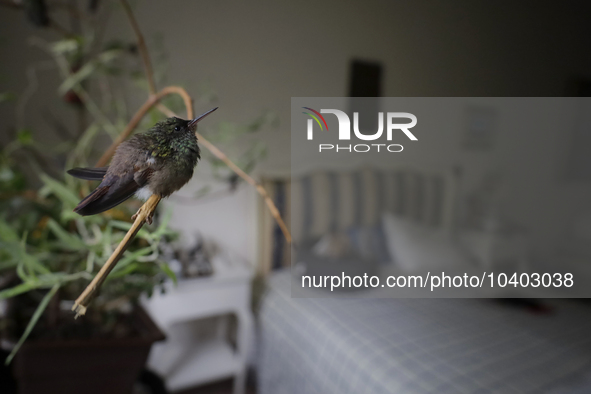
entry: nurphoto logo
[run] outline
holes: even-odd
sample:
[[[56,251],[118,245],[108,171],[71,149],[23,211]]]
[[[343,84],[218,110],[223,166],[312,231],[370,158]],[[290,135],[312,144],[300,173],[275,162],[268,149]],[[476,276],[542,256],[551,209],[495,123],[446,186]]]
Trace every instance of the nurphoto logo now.
[[[351,124],[349,116],[343,111],[335,109],[320,109],[320,112],[308,107],[302,107],[310,112],[302,112],[310,117],[307,121],[307,140],[313,140],[314,136],[314,121],[319,126],[321,131],[328,130],[328,126],[323,114],[332,114],[336,116],[338,123],[338,139],[341,141],[351,140]],[[385,114],[386,122],[386,140],[391,141],[395,131],[401,131],[412,141],[418,140],[415,136],[409,129],[413,128],[417,124],[417,120],[416,116],[410,113],[402,112],[389,112]],[[380,153],[380,149],[384,149],[389,152],[402,152],[403,146],[399,144],[371,143],[373,144],[351,144],[347,145],[331,144],[319,144],[319,153],[324,151],[368,152],[374,150]],[[374,141],[382,137],[384,130],[384,112],[378,112],[378,130],[372,134],[364,134],[359,129],[359,112],[353,112],[353,133],[357,139],[365,141]],[[394,121],[401,119],[409,119],[410,123],[399,123]]]

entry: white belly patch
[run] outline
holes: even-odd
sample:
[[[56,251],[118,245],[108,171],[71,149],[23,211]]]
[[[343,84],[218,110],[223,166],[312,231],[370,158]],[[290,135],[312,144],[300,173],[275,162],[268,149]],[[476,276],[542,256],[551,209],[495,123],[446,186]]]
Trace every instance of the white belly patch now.
[[[144,201],[148,200],[151,195],[153,194],[151,190],[150,190],[148,186],[144,186],[136,191],[135,195],[136,197],[137,198]]]

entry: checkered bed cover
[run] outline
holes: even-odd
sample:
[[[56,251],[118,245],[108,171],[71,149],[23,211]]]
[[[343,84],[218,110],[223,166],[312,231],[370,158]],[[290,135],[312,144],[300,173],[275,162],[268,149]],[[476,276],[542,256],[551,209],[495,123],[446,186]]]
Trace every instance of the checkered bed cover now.
[[[258,352],[259,394],[346,393],[415,393],[425,394],[492,393],[591,392],[591,385],[582,378],[591,371],[591,309],[566,301],[555,301],[554,314],[538,315],[502,306],[489,300],[439,299],[291,299],[290,294],[290,280],[289,271],[273,274],[261,313],[260,346]]]

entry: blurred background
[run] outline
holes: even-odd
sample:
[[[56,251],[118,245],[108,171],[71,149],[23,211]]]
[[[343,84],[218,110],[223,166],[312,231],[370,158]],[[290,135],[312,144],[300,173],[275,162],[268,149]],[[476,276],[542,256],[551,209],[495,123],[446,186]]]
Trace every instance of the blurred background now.
[[[233,2],[198,3],[175,1],[158,4],[137,3],[134,12],[150,45],[159,44],[166,56],[167,83],[183,85],[190,93],[213,89],[220,109],[211,123],[219,119],[241,122],[249,121],[263,110],[272,110],[279,117],[280,126],[258,135],[269,146],[267,158],[256,169],[262,172],[268,169],[290,169],[289,125],[291,97],[341,97],[349,95],[349,74],[352,59],[368,59],[382,64],[381,95],[385,97],[410,96],[567,96],[570,81],[588,77],[591,56],[586,49],[591,38],[587,5],[580,1],[557,7],[554,3],[502,2],[492,5],[481,2],[464,2],[452,4],[434,4],[430,2],[332,2],[279,4],[272,2],[253,4]],[[212,202],[205,207],[195,206],[178,224],[205,231],[223,245],[236,251],[252,262],[256,257],[256,233],[248,230],[255,227],[256,193],[245,186],[234,196]],[[44,34],[28,24],[23,14],[3,7],[2,12],[3,37],[1,70],[4,90],[18,92],[28,85],[25,65],[47,59],[41,51],[27,43],[31,36]],[[41,112],[50,107],[63,122],[74,116],[66,104],[57,103],[55,92],[60,81],[57,71],[41,71],[38,90],[28,105]],[[132,39],[133,35],[122,11],[113,11],[105,36]],[[52,141],[43,116],[29,116],[26,121],[41,141]],[[131,112],[144,100],[144,94],[129,92],[127,96]],[[14,107],[2,105],[3,124],[9,127],[14,116]],[[195,190],[198,176],[181,194]],[[210,109],[196,102],[196,112]],[[215,225],[231,220],[234,226]]]
[[[501,366],[526,364],[512,383],[516,392],[546,392],[571,378],[588,376],[591,352],[583,333],[589,325],[588,307],[539,303],[504,306],[485,304],[403,301],[395,305],[319,304],[308,300],[287,307],[280,302],[290,281],[284,277],[268,281],[274,270],[291,264],[291,252],[257,192],[202,148],[205,155],[190,183],[162,204],[156,225],[130,252],[158,254],[153,272],[129,271],[156,279],[145,287],[164,286],[168,294],[140,301],[168,340],[152,347],[148,363],[174,393],[233,376],[235,380],[201,390],[241,390],[246,384],[248,366],[258,366],[259,392],[345,392],[351,381],[367,381],[367,392],[459,392],[502,391],[510,373]],[[176,0],[165,2],[133,1],[131,7],[150,51],[157,86],[182,85],[193,98],[197,115],[217,105],[221,108],[200,125],[198,130],[265,186],[289,223],[295,214],[288,209],[292,166],[291,97],[535,97],[588,96],[591,89],[591,7],[586,2],[478,1],[432,2],[428,1],[202,2]],[[12,200],[11,188],[4,190],[3,218],[12,230],[2,233],[9,269],[17,267],[20,254],[8,252],[46,216],[87,243],[94,228],[118,230],[108,220],[126,221],[138,206],[79,224],[71,213],[72,194],[65,196],[57,185],[37,176],[40,165],[51,178],[65,184],[77,199],[89,186],[63,178],[68,165],[93,164],[149,95],[137,42],[123,7],[116,1],[1,1],[0,6],[0,142],[9,167],[28,181],[18,190],[44,190],[43,196],[55,199],[51,213],[43,211],[26,223],[8,214],[33,209]],[[591,235],[591,172],[588,102],[580,99],[572,115],[581,126],[553,128],[544,123],[511,135],[493,130],[494,142],[470,134],[470,118],[479,126],[495,123],[486,100],[458,114],[458,128],[449,128],[428,149],[400,162],[451,171],[459,167],[463,175],[462,194],[455,200],[476,213],[477,219],[462,217],[462,226],[476,232],[477,255],[489,263],[495,243],[507,241],[516,256],[567,264],[586,273]],[[406,356],[400,375],[367,368],[379,362],[385,342]],[[498,331],[491,343],[508,350],[520,336],[527,337],[518,355],[510,360],[481,345],[482,336],[492,327]],[[60,234],[51,224],[39,241],[31,241],[25,252],[43,260]],[[303,331],[322,339],[327,327],[340,327],[334,350],[318,351],[318,343],[298,342]],[[109,122],[79,108],[77,83],[88,91]],[[478,372],[458,362],[454,371],[436,369],[460,355],[478,358]],[[60,248],[84,263],[91,260],[83,243]],[[498,216],[500,198],[512,229],[486,220],[490,209]],[[467,338],[456,354],[429,342],[429,337],[452,346],[456,338]],[[446,339],[426,328],[444,321],[454,336]],[[410,348],[396,348],[399,342],[421,347],[437,361],[434,365]],[[109,256],[101,255],[111,240],[101,240],[97,245],[95,269]],[[137,130],[144,131],[163,116],[153,110]],[[373,342],[380,344],[371,350],[350,347],[346,341]],[[170,99],[164,103],[181,116],[186,115],[179,100]],[[362,331],[360,321],[376,318],[385,324]],[[338,309],[348,318],[321,321],[320,317]],[[53,283],[40,288],[33,306],[48,295]],[[74,297],[89,280],[82,274],[73,287]],[[532,365],[537,346],[552,349]],[[51,272],[78,273],[77,267],[51,267]],[[23,278],[15,273],[1,286],[18,285]],[[176,273],[180,284],[175,288],[163,271]],[[417,384],[432,370],[438,371],[428,385]],[[552,311],[561,318],[540,321],[538,316]],[[264,315],[252,315],[251,296],[256,313],[263,299]],[[43,381],[18,371],[21,381]],[[145,288],[133,287],[133,304]],[[352,370],[337,368],[338,360],[346,360]],[[564,328],[579,328],[565,341]],[[86,136],[86,145],[72,145],[73,140]],[[255,333],[260,333],[266,351],[260,350]],[[10,352],[16,341],[10,337],[4,347]],[[320,232],[308,241],[312,246],[324,235]],[[115,299],[129,291],[125,281]],[[588,382],[574,388],[566,393],[591,387]],[[92,62],[88,77],[79,71]],[[51,23],[39,16],[46,7]],[[34,310],[20,318],[25,326]],[[397,336],[374,334],[382,329]],[[292,339],[289,349],[278,345]],[[476,323],[462,325],[472,315]],[[401,324],[397,315],[413,323]],[[68,310],[67,302],[54,308]],[[271,294],[265,304],[265,286]],[[95,124],[96,136],[87,132]]]

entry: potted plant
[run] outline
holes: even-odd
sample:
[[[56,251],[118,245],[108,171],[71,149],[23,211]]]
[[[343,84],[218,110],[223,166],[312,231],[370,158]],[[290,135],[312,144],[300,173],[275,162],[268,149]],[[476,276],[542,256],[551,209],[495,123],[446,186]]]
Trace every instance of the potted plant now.
[[[156,292],[167,276],[175,278],[161,257],[162,244],[173,239],[176,234],[167,228],[168,215],[164,215],[157,226],[150,226],[140,231],[94,301],[89,313],[82,319],[74,320],[70,308],[71,303],[109,256],[113,248],[130,226],[129,219],[134,210],[125,205],[104,215],[80,217],[71,212],[85,183],[77,181],[59,181],[45,174],[40,174],[43,184],[39,190],[28,189],[24,177],[14,165],[14,158],[5,154],[0,157],[0,221],[0,300],[7,300],[1,334],[5,342],[15,343],[8,361],[16,354],[14,369],[21,393],[58,392],[129,392],[146,359],[152,343],[164,337],[146,314],[137,306],[139,294]],[[84,150],[90,139],[83,138],[73,151]],[[22,136],[13,146],[25,142]]]
[[[82,7],[75,1],[51,11],[43,0],[21,2],[9,0],[0,4],[25,12],[30,22],[39,27],[56,31],[59,38],[48,41],[35,37],[28,41],[52,58],[63,80],[57,91],[61,105],[73,108],[74,119],[60,120],[49,113],[45,114],[47,126],[60,141],[49,146],[38,141],[34,136],[49,130],[30,130],[24,116],[17,116],[11,140],[4,142],[0,155],[0,300],[5,306],[0,314],[0,334],[3,344],[10,344],[11,352],[5,362],[11,363],[22,393],[34,392],[79,393],[129,392],[148,354],[151,344],[164,337],[138,305],[139,295],[161,291],[164,280],[177,280],[162,258],[163,246],[175,239],[176,234],[168,228],[169,214],[158,216],[155,224],[141,229],[103,285],[84,318],[75,320],[69,310],[73,302],[107,259],[132,225],[130,218],[139,207],[138,203],[129,202],[100,215],[81,217],[71,211],[90,190],[89,182],[65,176],[65,169],[92,165],[111,142],[111,149],[137,128],[145,130],[159,120],[184,107],[191,113],[191,99],[181,87],[171,86],[157,92],[155,86],[163,77],[162,61],[151,65],[144,39],[126,1],[91,1],[89,7]],[[229,192],[235,191],[241,179],[255,187],[272,211],[274,206],[263,188],[247,174],[266,153],[262,143],[242,144],[235,164],[211,143],[230,144],[240,137],[257,131],[276,120],[270,113],[264,113],[247,125],[220,122],[216,129],[198,136],[215,177],[227,181]],[[131,40],[117,39],[106,42],[102,38],[111,9],[120,6],[127,15],[136,36]],[[23,95],[0,91],[0,105],[15,105],[15,113],[32,113],[27,104],[34,91],[29,85]],[[124,94],[134,89],[150,93],[148,100],[133,117],[128,114]],[[72,28],[68,31],[53,19],[59,11],[70,19]],[[42,70],[35,63],[28,68],[36,79]],[[205,186],[194,198],[205,196],[209,190]],[[289,235],[280,217],[274,213],[285,232]],[[164,54],[160,52],[156,59],[165,60]],[[99,159],[105,164],[108,154]]]

